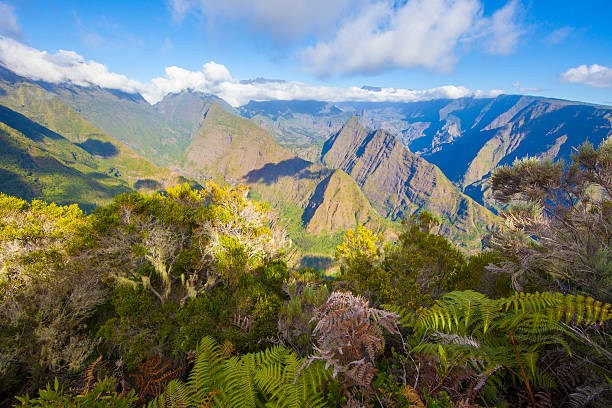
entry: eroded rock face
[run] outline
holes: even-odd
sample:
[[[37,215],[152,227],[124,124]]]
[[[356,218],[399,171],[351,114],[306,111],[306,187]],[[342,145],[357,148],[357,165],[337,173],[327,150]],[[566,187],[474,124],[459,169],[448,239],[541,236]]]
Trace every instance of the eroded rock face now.
[[[354,228],[358,225],[367,225],[379,222],[379,217],[359,188],[355,181],[342,170],[333,170],[331,174],[320,182],[305,209],[303,216],[303,221],[309,233],[320,234],[325,232],[345,230],[350,228]]]
[[[269,163],[276,163],[295,157],[292,153],[278,145],[268,133],[250,121],[228,112],[214,102],[208,110],[200,128],[185,151],[185,156],[183,168],[187,173],[195,177],[207,177],[222,181],[235,182],[241,181],[250,171],[260,168]]]
[[[323,149],[322,162],[329,167],[343,170],[353,178],[361,188],[365,196],[382,215],[395,219],[405,218],[421,209],[427,209],[442,218],[441,232],[452,238],[461,238],[469,242],[472,234],[472,241],[467,245],[474,245],[478,231],[483,232],[493,220],[493,214],[460,192],[436,166],[410,152],[395,136],[383,130],[369,131],[361,125],[357,119],[353,118],[347,122],[343,129],[327,141]]]
[[[491,208],[497,208],[487,192],[489,175],[497,166],[511,164],[517,158],[528,157],[547,157],[568,161],[573,149],[587,140],[596,145],[612,134],[612,107],[524,95],[500,95],[494,98],[465,98],[402,103],[380,102],[343,102],[334,104],[312,101],[296,105],[296,101],[275,101],[254,103],[241,108],[241,112],[260,121],[274,123],[279,133],[283,133],[288,139],[305,138],[318,143],[329,134],[336,134],[344,123],[353,115],[358,115],[361,123],[372,129],[384,129],[393,134],[414,153],[439,167],[450,180],[464,192],[479,202]],[[308,155],[308,160],[316,160]]]

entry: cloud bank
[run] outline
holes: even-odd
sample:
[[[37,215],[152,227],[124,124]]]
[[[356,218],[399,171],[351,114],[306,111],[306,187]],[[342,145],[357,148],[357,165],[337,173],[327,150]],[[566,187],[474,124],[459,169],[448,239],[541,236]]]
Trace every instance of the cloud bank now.
[[[569,69],[565,72],[561,74],[561,79],[566,82],[581,84],[583,84],[599,88],[605,88],[612,87],[612,68],[596,64],[594,64],[589,66],[583,65]]]
[[[53,54],[38,50],[6,37],[0,37],[0,64],[20,75],[31,79],[44,81],[52,83],[70,83],[81,86],[98,86],[113,89],[118,89],[132,93],[141,91],[142,86],[138,81],[132,80],[123,75],[111,72],[102,64],[92,61],[88,61],[78,54],[72,51],[60,50]]]
[[[82,86],[97,86],[132,93],[140,93],[149,103],[154,104],[169,94],[188,90],[214,94],[225,100],[233,106],[243,105],[252,100],[318,100],[332,102],[346,101],[407,102],[446,98],[452,99],[471,96],[476,97],[496,96],[502,91],[475,91],[459,86],[449,85],[423,90],[388,88],[372,88],[315,86],[300,82],[263,80],[241,81],[233,77],[225,66],[211,61],[204,64],[200,71],[191,71],[176,66],[166,67],[164,76],[153,78],[149,83],[143,83],[110,71],[102,64],[88,60],[75,52],[62,50],[52,53],[37,50],[12,39],[0,36],[0,64],[20,75],[31,79],[54,83],[67,83]]]
[[[445,98],[453,99],[470,96],[481,97],[498,95],[502,91],[473,91],[464,87],[449,85],[423,90],[417,90],[390,88],[379,88],[375,89],[354,87],[343,88],[339,87],[315,86],[299,82],[259,80],[251,81],[240,81],[232,77],[225,66],[212,62],[207,62],[201,71],[190,71],[177,67],[170,67],[166,69],[166,77],[153,78],[151,87],[142,95],[149,101],[154,103],[162,99],[166,94],[189,90],[215,94],[233,106],[241,106],[252,100],[256,101],[269,100],[316,100],[332,102],[346,101],[399,102],[407,102]]]
[[[502,7],[486,16],[484,2],[480,0],[284,0],[171,0],[170,5],[175,18],[180,19],[191,12],[205,17],[207,21],[242,22],[259,34],[263,33],[282,42],[297,40],[295,44],[305,69],[320,76],[378,72],[387,69],[421,67],[445,72],[451,70],[460,57],[462,51],[474,49],[491,54],[510,54],[516,47],[523,32],[520,22],[522,10],[519,0],[510,0]]]
[[[484,52],[492,54],[509,54],[515,49],[522,31],[517,23],[520,8],[518,1],[511,1],[487,18],[483,13],[483,4],[478,0],[410,0],[398,7],[395,2],[384,1],[371,3],[355,18],[344,21],[333,40],[320,42],[302,52],[303,61],[308,70],[320,76],[343,74],[376,72],[391,68],[404,68],[421,67],[445,72],[450,71],[460,57],[457,49],[480,46]]]

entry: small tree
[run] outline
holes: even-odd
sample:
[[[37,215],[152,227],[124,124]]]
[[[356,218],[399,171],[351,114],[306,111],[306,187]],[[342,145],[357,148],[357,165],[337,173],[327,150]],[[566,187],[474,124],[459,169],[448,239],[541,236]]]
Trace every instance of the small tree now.
[[[106,299],[106,293],[100,282],[100,276],[83,263],[76,250],[81,245],[83,229],[89,221],[77,205],[61,206],[36,200],[29,202],[0,193],[0,390],[8,392],[16,387],[26,387],[19,391],[29,391],[47,382],[49,376],[62,376],[82,370],[96,343],[87,333],[87,322],[96,309]]]
[[[612,138],[607,138],[596,150],[590,143],[586,143],[578,149],[568,167],[562,162],[530,158],[514,162],[512,167],[504,166],[496,170],[491,179],[494,196],[498,201],[511,205],[501,215],[504,219],[504,226],[491,237],[489,244],[512,260],[493,270],[511,274],[514,287],[518,289],[531,285],[537,288],[542,286],[567,292],[587,293],[606,301],[612,301],[612,253],[609,248],[612,235]]]
[[[429,212],[423,211],[403,222],[403,229],[396,241],[383,246],[382,237],[363,227],[347,231],[344,240],[337,248],[336,255],[341,267],[339,278],[341,288],[348,288],[368,298],[374,307],[383,304],[410,305],[414,308],[427,304],[455,286],[463,278],[462,273],[466,271],[466,258],[447,238],[429,232],[439,221]]]

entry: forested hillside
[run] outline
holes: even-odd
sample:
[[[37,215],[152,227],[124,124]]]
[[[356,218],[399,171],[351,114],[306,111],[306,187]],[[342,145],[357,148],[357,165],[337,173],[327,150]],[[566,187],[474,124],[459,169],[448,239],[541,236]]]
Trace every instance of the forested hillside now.
[[[584,144],[568,164],[531,158],[497,169],[490,179],[495,198],[505,205],[500,226],[488,235],[484,251],[468,256],[437,231],[442,220],[426,210],[406,217],[397,236],[386,236],[361,225],[348,230],[334,252],[339,271],[331,277],[313,268],[289,268],[291,241],[266,203],[249,199],[248,187],[220,185],[210,181],[199,189],[184,183],[155,192],[125,192],[88,214],[76,205],[61,205],[0,194],[0,405],[29,407],[174,406],[254,407],[265,406],[302,407],[505,407],[606,407],[612,405],[610,338],[612,257],[610,251],[612,172],[612,139],[595,146]],[[338,170],[328,174],[308,215],[313,229],[326,222],[318,211],[331,203],[328,197],[337,192],[364,200],[357,191],[339,188],[347,174]]]

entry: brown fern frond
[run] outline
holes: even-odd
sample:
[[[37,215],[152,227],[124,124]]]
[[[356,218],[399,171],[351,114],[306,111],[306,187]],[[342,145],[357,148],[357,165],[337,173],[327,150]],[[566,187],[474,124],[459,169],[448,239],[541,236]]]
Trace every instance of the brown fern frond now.
[[[91,386],[95,381],[94,371],[96,367],[102,360],[102,355],[98,355],[100,356],[93,362],[89,365],[86,371],[85,378],[85,383],[84,390],[85,394],[89,390]]]
[[[169,363],[162,364],[161,359],[157,356],[153,356],[139,366],[140,373],[131,375],[135,382],[136,391],[140,402],[144,402],[161,394],[169,382],[174,379],[178,378],[182,371],[182,367],[171,369]]]
[[[254,323],[254,319],[253,317],[249,315],[245,316],[241,316],[240,314],[235,314],[231,322],[234,326],[238,327],[242,332],[247,333],[250,331]]]
[[[552,396],[550,390],[544,390],[536,393],[534,397],[536,401],[537,407],[546,408],[553,408],[554,406],[553,402],[552,401]]]
[[[384,349],[383,327],[392,333],[397,333],[397,315],[383,310],[371,308],[367,300],[360,296],[354,296],[348,292],[333,292],[326,302],[316,309],[312,320],[317,322],[313,334],[317,340],[317,344],[314,348],[316,353],[310,360],[319,359],[326,361],[326,368],[332,367],[334,375],[339,374],[342,388],[349,390],[349,397],[355,393],[361,395],[365,403],[369,402],[371,390],[370,386],[376,371],[374,364],[377,354]]]
[[[410,408],[426,408],[418,393],[413,387],[409,385],[405,385],[399,390],[400,394],[408,400],[410,404]]]

